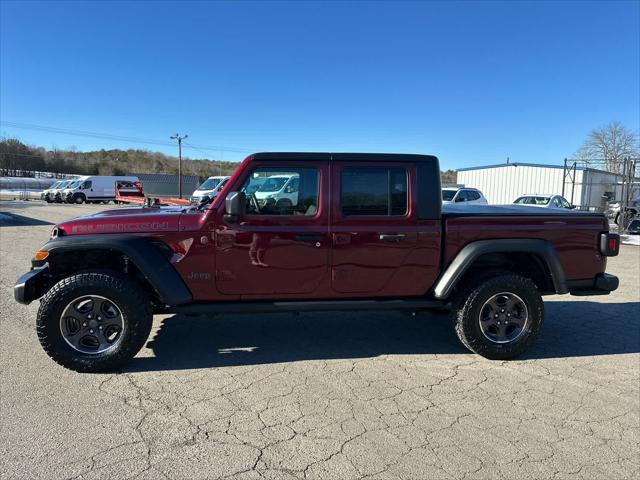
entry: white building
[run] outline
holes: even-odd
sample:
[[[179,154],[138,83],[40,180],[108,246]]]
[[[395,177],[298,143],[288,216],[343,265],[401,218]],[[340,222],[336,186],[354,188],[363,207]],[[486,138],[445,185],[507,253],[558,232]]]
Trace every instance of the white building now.
[[[506,204],[511,203],[518,197],[525,194],[562,194],[564,181],[564,196],[571,203],[582,208],[603,209],[608,201],[621,200],[622,192],[622,175],[586,167],[576,167],[574,182],[572,181],[573,171],[565,178],[563,166],[526,163],[507,163],[501,164],[477,167],[464,168],[457,170],[457,184],[480,189],[491,204]]]

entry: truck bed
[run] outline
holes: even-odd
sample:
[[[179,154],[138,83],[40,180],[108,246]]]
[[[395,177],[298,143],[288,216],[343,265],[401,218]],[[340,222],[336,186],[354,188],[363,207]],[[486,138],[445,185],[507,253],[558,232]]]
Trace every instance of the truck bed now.
[[[513,205],[465,205],[447,204],[442,206],[442,226],[444,234],[444,266],[448,266],[464,246],[474,241],[494,239],[540,239],[550,242],[558,254],[568,280],[579,280],[593,277],[594,273],[605,272],[606,260],[598,250],[598,241],[600,233],[609,230],[608,220],[602,213]]]
[[[463,204],[457,204],[443,204],[442,211],[444,217],[488,216],[527,216],[578,217],[597,217],[604,218],[603,213],[581,211],[577,210],[560,209],[508,204],[504,205]]]

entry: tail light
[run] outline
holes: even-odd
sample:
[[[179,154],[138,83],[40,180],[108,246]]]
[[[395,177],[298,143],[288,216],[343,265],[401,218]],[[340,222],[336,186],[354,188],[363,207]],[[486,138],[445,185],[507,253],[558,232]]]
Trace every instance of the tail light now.
[[[599,248],[602,255],[607,256],[614,256],[618,255],[619,251],[620,241],[620,236],[615,233],[604,232],[600,234]]]

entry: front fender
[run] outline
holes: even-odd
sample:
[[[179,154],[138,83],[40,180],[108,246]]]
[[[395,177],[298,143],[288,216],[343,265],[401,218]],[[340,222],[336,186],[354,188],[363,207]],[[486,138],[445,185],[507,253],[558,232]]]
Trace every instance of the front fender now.
[[[107,250],[122,253],[139,270],[156,292],[163,303],[170,306],[186,304],[192,301],[191,293],[183,280],[163,253],[149,239],[133,235],[119,235],[100,234],[96,235],[62,236],[53,239],[46,243],[40,250],[50,252],[49,259],[61,254],[72,254],[79,251],[94,250]]]

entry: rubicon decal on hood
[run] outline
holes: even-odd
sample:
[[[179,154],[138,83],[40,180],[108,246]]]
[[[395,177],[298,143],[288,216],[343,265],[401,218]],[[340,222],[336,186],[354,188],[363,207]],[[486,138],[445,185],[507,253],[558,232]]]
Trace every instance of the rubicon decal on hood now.
[[[106,233],[135,232],[157,231],[169,230],[169,226],[168,222],[142,222],[138,223],[96,224],[91,224],[71,225],[71,234]]]

